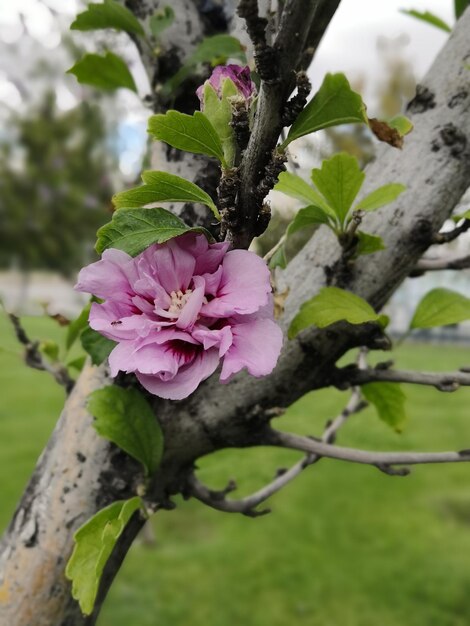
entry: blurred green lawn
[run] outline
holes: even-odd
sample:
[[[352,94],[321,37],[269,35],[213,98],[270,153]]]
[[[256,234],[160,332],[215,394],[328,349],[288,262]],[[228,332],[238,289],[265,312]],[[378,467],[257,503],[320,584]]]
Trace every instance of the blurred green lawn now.
[[[99,626],[284,626],[292,624],[313,626],[462,626],[470,623],[470,465],[416,467],[409,478],[388,477],[371,468],[324,459],[304,473],[295,483],[272,499],[273,514],[255,519],[215,512],[194,501],[178,501],[178,509],[155,516],[156,545],[152,549],[138,542],[131,550],[99,620]],[[0,325],[0,478],[1,491],[0,526],[4,528],[60,412],[64,393],[44,374],[23,367],[16,344],[3,320]],[[351,419],[340,436],[340,444],[379,449],[444,450],[470,448],[470,389],[446,395],[429,388],[409,388],[409,424],[401,436],[390,431],[369,409]],[[242,494],[270,479],[277,468],[293,462],[297,455],[279,450],[226,451],[202,461],[200,475],[212,487],[222,487],[231,476],[237,479]],[[336,416],[347,396],[331,390],[311,394],[294,405],[278,424],[301,433],[319,434],[326,419]],[[442,370],[470,364],[470,348],[412,345],[401,348],[395,358],[400,366]],[[27,320],[32,336],[57,338],[62,331],[47,319]]]

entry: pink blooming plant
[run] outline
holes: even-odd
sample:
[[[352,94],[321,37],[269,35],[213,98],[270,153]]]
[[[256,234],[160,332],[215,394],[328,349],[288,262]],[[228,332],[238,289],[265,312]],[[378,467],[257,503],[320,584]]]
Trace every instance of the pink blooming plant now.
[[[248,66],[241,66],[233,64],[224,66],[223,65],[215,67],[210,77],[207,82],[214,88],[220,99],[222,96],[222,88],[223,80],[227,78],[233,82],[241,96],[249,103],[256,94],[256,87],[251,78],[250,70]],[[196,93],[201,103],[201,109],[203,106],[203,102],[204,84],[197,89]]]
[[[268,375],[275,366],[282,346],[282,332],[274,320],[269,271],[264,261],[253,253],[245,250],[228,250],[228,243],[209,244],[205,236],[189,233],[162,244],[154,244],[134,258],[117,249],[109,249],[104,252],[101,260],[82,269],[75,289],[95,295],[105,301],[101,304],[92,303],[89,319],[90,327],[117,343],[109,357],[109,364],[113,378],[119,371],[135,373],[141,384],[150,392],[163,398],[177,400],[189,396],[202,381],[210,376],[222,360],[220,379],[224,383],[245,367],[255,377]]]

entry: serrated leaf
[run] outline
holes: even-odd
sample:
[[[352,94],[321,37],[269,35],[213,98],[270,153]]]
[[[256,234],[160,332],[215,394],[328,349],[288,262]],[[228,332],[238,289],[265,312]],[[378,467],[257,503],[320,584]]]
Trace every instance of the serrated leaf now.
[[[66,350],[70,349],[84,328],[86,328],[88,324],[88,319],[91,306],[91,303],[88,303],[82,310],[76,319],[72,321],[69,325],[67,329],[66,340],[65,339]]]
[[[67,564],[65,572],[67,578],[72,581],[72,595],[79,603],[82,612],[86,615],[90,615],[93,611],[94,606],[104,568],[119,538],[135,512],[141,508],[142,502],[138,496],[128,500],[115,502],[100,511],[78,529],[74,536],[75,544],[73,552]]]
[[[87,54],[71,68],[66,72],[75,75],[79,83],[89,85],[106,90],[115,90],[119,88],[127,88],[137,93],[137,89],[134,80],[124,60],[111,52],[107,52],[104,56],[93,54]]]
[[[385,316],[378,315],[370,305],[362,298],[348,291],[335,287],[324,287],[318,294],[303,304],[289,327],[288,334],[289,339],[293,339],[302,330],[313,325],[322,328],[343,320],[353,324],[360,324],[368,322],[376,322],[384,326],[387,320]]]
[[[384,382],[366,383],[361,388],[362,392],[367,401],[372,404],[376,408],[379,418],[391,427],[398,432],[402,431],[403,426],[407,419],[405,407],[406,401],[406,396],[399,383]]]
[[[371,254],[381,250],[386,249],[383,240],[380,236],[374,235],[360,231],[357,234],[358,242],[356,247],[355,256],[359,256],[364,255]]]
[[[397,197],[406,190],[405,186],[399,183],[389,183],[373,191],[360,201],[354,208],[356,210],[373,211],[396,200]]]
[[[413,9],[401,9],[400,12],[404,14],[425,22],[438,28],[448,33],[450,33],[452,29],[446,22],[434,14],[428,11],[421,12]]]
[[[149,21],[150,29],[153,36],[158,40],[162,32],[171,26],[174,21],[175,15],[174,10],[169,6],[164,6],[163,8],[155,12],[151,17]]]
[[[454,0],[454,5],[455,15],[456,19],[459,19],[465,10],[469,5],[470,4],[470,0]]]
[[[218,211],[211,197],[197,185],[178,176],[162,171],[144,171],[141,176],[144,183],[145,184],[114,195],[112,201],[116,208],[137,208],[158,202],[184,202],[201,203],[207,205],[218,219],[221,219]]]
[[[140,23],[130,10],[118,3],[112,0],[104,0],[104,3],[90,3],[85,11],[77,15],[75,21],[71,24],[70,29],[75,30],[85,31],[110,28],[143,36],[144,31]]]
[[[88,409],[95,418],[94,427],[101,436],[113,442],[128,454],[141,463],[147,476],[152,476],[159,467],[163,451],[163,435],[159,424],[150,405],[142,394],[136,389],[132,388],[126,389],[115,386],[110,386],[96,390],[88,397]]]
[[[285,194],[289,196],[305,202],[311,205],[315,205],[321,208],[327,213],[334,217],[336,216],[320,193],[299,176],[288,172],[282,172],[279,176],[278,181],[275,186],[274,190]]]
[[[338,153],[331,158],[323,161],[320,169],[312,169],[312,180],[338,218],[341,224],[344,224],[347,215],[364,181],[365,175],[361,170],[356,158],[346,153]]]
[[[96,251],[101,254],[107,248],[117,248],[126,252],[131,256],[135,256],[154,243],[163,243],[173,238],[188,232],[203,233],[208,239],[212,239],[210,233],[201,227],[190,228],[179,218],[166,209],[159,208],[137,209],[130,210],[120,209],[113,214],[112,221],[100,228],[97,233]]]
[[[234,83],[228,77],[222,81],[220,98],[209,82],[205,83],[203,91],[204,113],[213,126],[221,141],[223,149],[225,161],[229,167],[233,166],[236,152],[236,143],[233,129],[230,124],[232,119],[232,108],[229,98],[238,95],[238,91]]]
[[[287,229],[287,236],[291,235],[303,228],[309,226],[323,224],[330,225],[331,221],[329,215],[320,207],[314,205],[310,205],[299,210],[290,224]]]
[[[80,339],[83,349],[89,354],[94,365],[99,365],[105,361],[115,346],[117,344],[89,327],[87,327],[81,332]]]
[[[290,142],[305,135],[333,126],[350,123],[368,123],[364,104],[360,95],[352,90],[349,83],[344,74],[332,74],[328,73],[325,78],[319,90],[297,118],[291,127],[283,147],[287,146]]]
[[[470,319],[470,299],[460,293],[444,288],[436,288],[427,293],[418,305],[410,325],[410,329],[423,328],[428,328],[459,323]]]
[[[171,110],[164,114],[159,114],[149,117],[148,132],[156,139],[167,143],[175,148],[190,152],[218,158],[225,167],[225,162],[221,140],[214,128],[205,115],[197,110],[192,116]]]

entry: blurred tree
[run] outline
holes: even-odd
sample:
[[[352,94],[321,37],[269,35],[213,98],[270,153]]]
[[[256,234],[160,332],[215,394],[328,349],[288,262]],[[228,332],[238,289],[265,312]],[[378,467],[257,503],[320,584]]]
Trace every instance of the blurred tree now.
[[[14,136],[16,148],[10,138],[4,139],[0,146],[0,267],[18,266],[21,270],[44,269],[55,270],[69,276],[94,256],[93,243],[96,229],[110,218],[106,209],[111,210],[110,199],[112,194],[111,183],[108,174],[112,166],[110,153],[106,146],[106,129],[100,108],[96,103],[82,102],[72,109],[62,113],[57,109],[55,95],[52,91],[47,91],[38,105],[34,105],[25,115],[11,114],[9,133]]]

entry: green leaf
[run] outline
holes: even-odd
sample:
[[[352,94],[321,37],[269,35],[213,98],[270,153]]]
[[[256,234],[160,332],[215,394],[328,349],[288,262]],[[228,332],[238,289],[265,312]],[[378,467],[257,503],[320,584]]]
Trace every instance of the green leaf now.
[[[53,362],[57,362],[59,358],[59,350],[60,352],[59,345],[54,341],[50,340],[46,340],[39,343],[39,350]]]
[[[312,325],[323,328],[343,319],[351,324],[360,324],[368,322],[377,322],[384,327],[387,317],[377,314],[371,306],[362,298],[352,293],[336,287],[325,287],[315,296],[303,304],[289,327],[288,334],[289,339],[293,339],[302,330]]]
[[[82,310],[76,319],[71,322],[68,327],[67,332],[65,343],[66,347],[66,351],[70,349],[82,331],[83,329],[87,327],[89,314],[90,313],[91,303],[88,303]]]
[[[332,158],[323,161],[321,169],[312,169],[312,179],[317,188],[321,192],[331,208],[338,217],[341,224],[344,224],[346,218],[350,208],[358,193],[364,181],[365,175],[361,170],[355,157],[345,153],[337,153]]]
[[[379,418],[398,432],[402,431],[403,426],[407,419],[406,410],[405,411],[406,396],[399,383],[382,382],[364,384],[361,389],[364,396],[369,403],[373,404],[377,411]]]
[[[71,68],[67,72],[75,75],[79,83],[91,85],[106,90],[114,90],[120,88],[127,88],[137,93],[137,89],[134,80],[124,60],[111,52],[107,52],[104,57],[96,54],[87,54]]]
[[[387,124],[392,128],[397,130],[402,137],[408,134],[412,131],[414,126],[410,119],[403,115],[397,115],[387,121]]]
[[[221,218],[213,201],[208,194],[195,184],[180,177],[163,171],[144,171],[142,174],[142,179],[145,184],[114,195],[112,201],[116,208],[139,208],[152,203],[161,202],[184,202],[201,203],[207,205],[218,219]]]
[[[207,118],[203,113],[196,111],[192,116],[171,110],[164,114],[158,114],[150,117],[148,128],[148,132],[156,139],[167,143],[175,148],[189,152],[215,157],[225,166],[225,160],[221,141],[214,128]]]
[[[385,249],[385,246],[383,240],[380,236],[373,235],[362,231],[357,232],[358,242],[356,248],[356,256],[371,254],[381,250]]]
[[[111,221],[98,230],[97,236],[96,251],[101,254],[104,250],[110,247],[117,248],[126,252],[132,256],[135,256],[154,243],[163,243],[173,238],[188,232],[204,233],[211,240],[211,233],[200,227],[190,228],[179,218],[166,209],[159,208],[138,209],[130,210],[122,209],[115,212]]]
[[[459,19],[467,7],[470,3],[470,0],[454,0],[454,5],[455,15],[456,19]]]
[[[352,90],[349,83],[344,74],[337,74],[327,74],[319,90],[299,115],[290,129],[286,140],[283,144],[284,148],[292,141],[305,135],[333,126],[350,123],[368,123],[364,104],[360,95]]]
[[[452,220],[456,223],[457,223],[463,220],[470,220],[470,209],[462,214],[454,216],[452,216]]]
[[[229,58],[235,58],[246,64],[247,60],[244,48],[238,39],[232,36],[223,34],[219,34],[204,38],[194,52],[190,59],[190,64],[194,65],[198,63],[225,64]]]
[[[373,191],[364,198],[355,206],[355,210],[373,211],[396,200],[397,197],[407,189],[404,185],[397,183],[389,183]]]
[[[85,31],[110,28],[143,36],[144,31],[141,25],[132,12],[117,2],[110,0],[104,0],[104,3],[90,3],[85,11],[77,15],[75,21],[71,24],[70,29],[75,30]]]
[[[287,265],[287,261],[285,249],[285,244],[282,244],[276,251],[271,258],[269,262],[269,267],[272,269],[279,267],[285,269]]]
[[[94,391],[88,398],[88,409],[96,419],[94,426],[99,435],[113,442],[128,454],[141,463],[147,476],[152,476],[159,467],[163,451],[163,435],[159,424],[150,405],[139,390],[132,388],[125,389],[115,386],[110,386]]]
[[[408,10],[403,8],[400,12],[432,25],[446,32],[450,33],[452,29],[447,23],[437,16],[429,11],[425,11],[421,12],[413,9]]]
[[[164,6],[163,8],[155,12],[151,17],[149,23],[151,32],[154,37],[158,40],[163,31],[171,26],[174,21],[175,15],[174,10],[169,6]]]
[[[459,323],[470,319],[470,299],[459,293],[445,288],[436,288],[427,293],[418,305],[410,325],[410,329],[423,328],[428,328]]]
[[[278,181],[274,188],[274,190],[285,194],[289,196],[306,202],[310,205],[315,205],[321,208],[333,217],[335,217],[334,213],[320,193],[319,193],[300,176],[287,172],[282,172],[279,176]]]
[[[142,501],[138,496],[128,500],[115,502],[100,511],[78,529],[74,536],[75,544],[73,552],[67,564],[65,573],[67,578],[72,581],[72,595],[79,603],[82,612],[86,615],[90,615],[93,610],[103,570],[118,540],[126,526],[136,511],[142,507]]]
[[[82,370],[86,361],[86,356],[84,355],[72,360],[67,363],[67,367],[70,368],[74,369],[79,372]]]
[[[287,234],[288,236],[307,226],[322,224],[330,225],[330,216],[321,208],[314,205],[310,205],[299,210],[290,224],[287,229]]]
[[[234,83],[228,77],[222,81],[220,98],[208,81],[204,86],[203,94],[204,102],[204,113],[211,123],[216,131],[221,141],[223,149],[225,161],[229,167],[233,166],[236,152],[236,143],[233,129],[230,124],[232,117],[232,107],[229,98],[233,97],[238,95],[238,91]]]
[[[116,344],[116,343],[105,337],[89,327],[87,327],[81,332],[80,339],[83,349],[89,354],[94,365],[99,365],[106,360]]]

